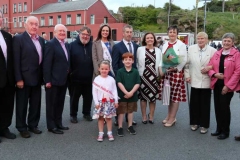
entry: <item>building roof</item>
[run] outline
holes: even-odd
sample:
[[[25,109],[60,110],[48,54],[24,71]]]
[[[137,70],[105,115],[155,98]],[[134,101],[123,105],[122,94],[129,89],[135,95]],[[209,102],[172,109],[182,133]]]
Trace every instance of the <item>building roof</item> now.
[[[41,7],[30,14],[42,14],[47,13],[64,12],[69,11],[84,10],[90,8],[93,4],[97,2],[99,0],[81,0],[77,1],[61,2],[46,4]]]

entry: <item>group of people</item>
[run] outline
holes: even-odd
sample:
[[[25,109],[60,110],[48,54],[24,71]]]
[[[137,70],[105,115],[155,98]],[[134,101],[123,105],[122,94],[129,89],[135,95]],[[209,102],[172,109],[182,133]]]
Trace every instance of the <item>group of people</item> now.
[[[220,139],[225,139],[229,137],[230,127],[230,104],[234,91],[240,91],[240,65],[239,52],[234,46],[234,34],[230,33],[224,34],[222,40],[223,48],[219,51],[208,45],[208,35],[204,32],[199,32],[197,36],[197,44],[189,47],[188,52],[185,44],[178,39],[178,26],[170,26],[168,30],[169,42],[164,43],[160,50],[157,46],[157,41],[154,34],[149,32],[144,35],[141,47],[131,41],[133,34],[133,28],[130,24],[123,27],[123,40],[115,45],[111,37],[111,27],[107,24],[101,25],[95,42],[90,41],[91,30],[85,26],[81,28],[75,41],[69,44],[65,42],[67,34],[67,28],[61,24],[57,24],[54,29],[54,38],[47,42],[37,34],[39,22],[35,16],[29,16],[25,23],[26,31],[13,37],[1,29],[0,37],[0,136],[15,140],[16,135],[8,130],[12,120],[15,93],[16,91],[16,127],[22,137],[27,138],[31,137],[30,132],[41,135],[42,131],[38,128],[41,106],[41,86],[45,85],[47,130],[55,134],[63,134],[68,128],[62,124],[62,117],[66,92],[68,88],[70,96],[70,121],[78,124],[78,109],[79,99],[82,95],[83,100],[82,115],[88,122],[98,118],[99,135],[97,139],[100,143],[104,138],[104,124],[106,123],[108,140],[113,142],[112,123],[112,117],[116,117],[117,133],[120,137],[124,136],[123,123],[124,115],[128,126],[127,131],[134,136],[136,132],[132,125],[136,125],[133,114],[137,109],[137,103],[139,99],[143,124],[154,124],[154,116],[157,100],[164,100],[164,105],[168,105],[168,113],[162,122],[165,127],[172,127],[177,121],[176,117],[180,102],[186,102],[187,96],[184,80],[191,85],[190,104],[190,120],[191,130],[196,131],[200,126],[200,133],[204,134],[208,131],[210,120],[211,89],[214,93],[214,101],[217,126],[216,132],[210,134]],[[91,117],[92,100],[94,104],[94,111]],[[2,15],[0,11],[0,27],[2,23]],[[236,136],[235,140],[240,140],[240,136]],[[146,112],[149,105],[149,113]]]

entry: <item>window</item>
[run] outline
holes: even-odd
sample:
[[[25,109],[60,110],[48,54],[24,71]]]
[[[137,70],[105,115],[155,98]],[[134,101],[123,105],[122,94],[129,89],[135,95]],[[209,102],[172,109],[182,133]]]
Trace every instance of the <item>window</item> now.
[[[76,24],[81,24],[81,14],[77,14],[76,17]]]
[[[40,24],[40,26],[45,26],[45,18],[43,17],[41,17]]]
[[[67,25],[71,24],[71,15],[67,15],[67,24],[66,22]]]
[[[16,13],[17,11],[17,5],[15,4],[13,4],[13,13]]]
[[[5,27],[8,28],[8,18],[5,18]]]
[[[17,18],[14,18],[13,24],[14,22],[14,28],[18,27],[17,26]]]
[[[27,12],[27,2],[24,2],[23,11],[26,12]]]
[[[61,15],[58,15],[57,20],[57,24],[61,24],[62,23],[61,19]]]
[[[26,22],[27,18],[28,17],[24,17],[24,24]]]
[[[104,17],[104,23],[107,24],[108,22],[108,17]]]
[[[22,27],[22,17],[19,17],[19,19],[18,17],[19,27]]]
[[[20,2],[18,5],[18,12],[22,12],[22,4]]]
[[[5,6],[5,12],[7,15],[7,11],[8,7],[7,9],[7,3]]]
[[[4,15],[5,11],[5,5],[3,5],[2,8],[2,12]]]
[[[95,15],[91,15],[90,20],[90,24],[95,24]]]
[[[53,16],[49,16],[49,26],[52,25],[53,25]]]

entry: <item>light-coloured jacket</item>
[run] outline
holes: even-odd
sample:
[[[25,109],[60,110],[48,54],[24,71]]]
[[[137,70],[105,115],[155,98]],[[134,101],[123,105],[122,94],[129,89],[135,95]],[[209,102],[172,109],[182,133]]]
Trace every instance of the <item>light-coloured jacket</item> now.
[[[239,91],[240,89],[240,54],[238,50],[234,48],[233,47],[230,51],[229,55],[226,58],[225,56],[224,65],[224,85],[228,87],[229,88],[228,92],[237,91]],[[220,59],[223,49],[221,49],[214,54],[210,61],[208,65],[211,66],[213,66],[213,69],[208,72],[208,73],[211,78],[211,89],[214,89],[215,83],[216,83],[218,79],[215,77],[213,77],[213,74],[218,73],[219,73],[219,67]]]
[[[142,76],[145,68],[145,59],[146,47],[144,46],[140,47],[138,47],[137,54],[137,68],[139,72],[139,75]],[[157,76],[158,76],[160,72],[159,71],[159,67],[163,66],[162,65],[162,54],[160,49],[156,47],[154,47],[155,51],[156,57],[155,67]]]
[[[99,75],[99,70],[98,72],[99,65],[102,60],[104,60],[103,57],[103,50],[101,42],[101,40],[99,40],[94,42],[93,41],[92,50],[92,57],[94,69],[94,75],[93,79],[94,78],[98,75]],[[112,50],[112,48],[114,44],[115,43],[111,40],[110,39],[111,48]],[[111,56],[112,58],[112,55]]]
[[[179,72],[180,71],[181,71],[185,65],[187,61],[187,50],[186,46],[182,41],[178,40],[177,40],[176,44],[173,45],[173,48],[176,54],[182,56],[183,58],[182,57],[182,62],[178,65],[176,66]],[[166,51],[168,47],[168,42],[164,43],[162,50],[163,55]]]
[[[209,78],[208,74],[202,74],[200,70],[207,66],[211,58],[217,50],[214,48],[208,45],[207,45],[203,48],[204,52],[205,55],[204,55],[202,60],[200,61],[199,51],[199,47],[198,44],[197,44],[190,46],[188,50],[188,58],[187,62],[185,66],[184,73],[185,78],[191,78],[191,87],[198,88],[210,88],[210,76]]]

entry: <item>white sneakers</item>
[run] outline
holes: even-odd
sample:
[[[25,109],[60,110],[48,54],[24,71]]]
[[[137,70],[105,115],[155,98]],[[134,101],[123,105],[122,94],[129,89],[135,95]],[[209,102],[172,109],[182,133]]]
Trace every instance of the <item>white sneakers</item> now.
[[[103,140],[103,135],[98,135],[97,141],[100,142],[104,141]],[[114,141],[114,138],[112,134],[108,134],[108,137],[109,141]]]
[[[203,127],[200,127],[200,133],[203,134],[207,133],[208,131],[208,129]]]
[[[191,125],[191,129],[192,131],[196,131],[199,127],[198,125]]]

